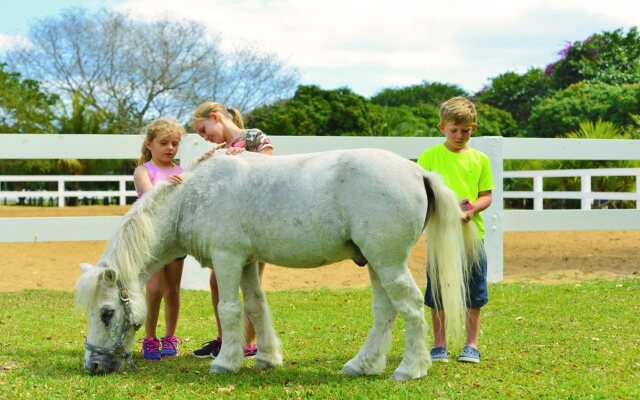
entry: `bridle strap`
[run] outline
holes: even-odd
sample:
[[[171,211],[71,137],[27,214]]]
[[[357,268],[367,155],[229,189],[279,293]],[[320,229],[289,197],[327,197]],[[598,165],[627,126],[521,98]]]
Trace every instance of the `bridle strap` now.
[[[133,327],[135,331],[139,330],[141,326],[141,323],[136,323],[133,319],[133,315],[128,292],[119,278],[116,282],[119,290],[119,295],[125,314],[125,320],[121,328],[120,334],[118,338],[112,346],[106,347],[96,346],[85,340],[85,349],[89,351],[104,355],[110,356],[114,358],[120,358],[127,362],[132,370],[138,370],[132,360],[131,353],[126,352],[124,349],[124,338],[128,330]]]

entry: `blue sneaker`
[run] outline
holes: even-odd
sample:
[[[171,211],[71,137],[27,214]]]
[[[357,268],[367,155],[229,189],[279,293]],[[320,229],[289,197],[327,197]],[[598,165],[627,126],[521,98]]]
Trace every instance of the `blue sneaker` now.
[[[457,359],[458,362],[469,363],[479,363],[480,361],[480,352],[476,349],[470,346],[465,346],[460,354]]]
[[[142,346],[142,355],[145,360],[154,361],[159,361],[161,358],[160,348],[161,344],[157,338],[144,338]]]
[[[167,336],[161,338],[162,347],[161,352],[161,357],[172,357],[178,355],[178,338],[174,336]]]
[[[434,362],[445,362],[445,363],[449,361],[447,350],[445,347],[436,347],[432,348],[430,353],[431,359]]]

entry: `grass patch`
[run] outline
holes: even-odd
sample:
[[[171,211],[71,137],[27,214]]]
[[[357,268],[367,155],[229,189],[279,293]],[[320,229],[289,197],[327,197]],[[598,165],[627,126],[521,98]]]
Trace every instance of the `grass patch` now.
[[[640,345],[639,320],[640,279],[548,286],[544,285],[500,284],[490,286],[490,302],[483,312],[481,341],[482,363],[477,365],[455,363],[434,364],[425,378],[405,383],[392,383],[388,378],[401,359],[403,343],[403,323],[395,323],[392,346],[384,376],[352,378],[337,375],[343,364],[355,354],[364,340],[372,321],[370,290],[300,290],[268,293],[276,330],[282,342],[285,361],[284,366],[270,371],[256,372],[249,368],[254,362],[246,359],[239,374],[213,375],[208,373],[209,361],[192,358],[188,353],[213,337],[214,325],[208,292],[183,291],[179,335],[185,340],[181,346],[182,356],[155,363],[145,362],[135,347],[134,361],[140,370],[95,377],[87,376],[82,370],[83,343],[86,332],[86,315],[73,310],[73,294],[66,292],[35,290],[0,294],[0,398],[95,398],[99,399],[140,398],[200,398],[204,396],[220,398],[341,398],[358,399],[387,398],[484,398],[499,399],[528,398],[570,398],[583,399],[640,398]],[[454,357],[461,348],[459,344],[449,348]]]

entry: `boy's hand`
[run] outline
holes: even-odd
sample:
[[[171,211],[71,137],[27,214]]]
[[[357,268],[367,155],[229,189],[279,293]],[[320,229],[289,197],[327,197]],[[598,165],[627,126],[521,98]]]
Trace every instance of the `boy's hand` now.
[[[183,183],[182,174],[172,174],[167,178],[172,184],[177,185]]]
[[[473,205],[470,203],[468,199],[463,199],[463,200],[459,202],[461,208],[465,213],[465,218],[463,218],[464,223],[465,222],[469,222],[472,218],[474,214],[475,214]]]

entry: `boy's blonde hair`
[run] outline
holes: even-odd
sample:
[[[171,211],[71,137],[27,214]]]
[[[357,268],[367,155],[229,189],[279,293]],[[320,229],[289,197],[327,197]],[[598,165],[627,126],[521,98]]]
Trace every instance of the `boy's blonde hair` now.
[[[463,97],[455,97],[448,100],[441,105],[440,112],[440,126],[444,126],[448,123],[452,123],[457,125],[466,124],[476,124],[477,122],[476,109],[473,103],[469,100]]]
[[[241,129],[244,129],[244,124],[242,116],[239,110],[232,108],[228,108],[223,105],[219,103],[213,102],[206,102],[199,105],[193,114],[191,122],[192,127],[195,131],[195,123],[199,120],[209,118],[209,114],[212,112],[217,112],[229,119],[238,127]]]
[[[149,123],[141,130],[141,134],[146,136],[141,148],[141,156],[138,162],[138,165],[142,165],[151,160],[152,156],[146,145],[150,143],[158,137],[174,133],[178,133],[181,139],[186,132],[183,126],[179,124],[176,120],[166,117],[161,117]]]

